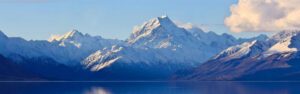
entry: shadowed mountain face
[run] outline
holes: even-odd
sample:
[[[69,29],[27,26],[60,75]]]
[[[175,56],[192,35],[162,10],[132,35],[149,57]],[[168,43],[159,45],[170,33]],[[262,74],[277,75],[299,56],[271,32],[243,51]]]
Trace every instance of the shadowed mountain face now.
[[[41,78],[36,75],[32,74],[21,67],[9,59],[6,58],[1,55],[0,56],[0,80],[4,81],[7,80],[40,80]]]
[[[300,63],[299,47],[298,45],[300,37],[300,31],[284,31],[275,35],[267,41],[257,41],[246,43],[236,46],[230,47],[220,53],[210,60],[203,64],[193,70],[191,70],[183,76],[179,77],[180,79],[196,80],[254,80],[300,80]]]
[[[88,73],[81,69],[76,67],[71,67],[61,64],[57,62],[52,59],[43,57],[30,58],[25,58],[21,56],[16,56],[14,57],[18,57],[18,61],[8,58],[6,58],[1,55],[0,56],[0,80],[7,80],[9,81],[24,80],[28,81],[44,80],[85,80],[90,79]]]

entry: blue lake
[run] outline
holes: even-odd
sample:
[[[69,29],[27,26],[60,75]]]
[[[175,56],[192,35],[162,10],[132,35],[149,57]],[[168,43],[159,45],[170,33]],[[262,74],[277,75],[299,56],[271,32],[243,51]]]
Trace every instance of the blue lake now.
[[[0,94],[300,94],[300,82],[0,82]]]

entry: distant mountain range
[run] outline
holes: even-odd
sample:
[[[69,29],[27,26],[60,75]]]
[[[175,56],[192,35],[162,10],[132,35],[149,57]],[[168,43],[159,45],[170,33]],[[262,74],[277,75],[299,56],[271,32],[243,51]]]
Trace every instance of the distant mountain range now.
[[[28,41],[21,38],[13,37],[8,37],[0,31],[0,71],[0,80],[168,80],[177,75],[175,78],[181,79],[198,80],[229,80],[252,79],[256,74],[250,74],[270,69],[283,68],[291,68],[291,64],[284,61],[292,62],[297,56],[297,31],[288,31],[280,33],[270,38],[264,35],[248,39],[236,38],[228,34],[219,35],[213,32],[204,32],[199,28],[194,26],[188,27],[180,27],[177,25],[166,16],[151,19],[140,26],[134,29],[131,35],[128,39],[124,40],[105,39],[99,36],[92,36],[88,34],[83,34],[77,30],[73,30],[61,36],[54,36],[47,40],[32,40]],[[298,68],[293,68],[287,72],[293,74]],[[258,73],[259,76],[266,72]],[[238,64],[242,68],[237,68]],[[274,61],[279,59],[278,63]],[[259,65],[261,63],[265,64]]]

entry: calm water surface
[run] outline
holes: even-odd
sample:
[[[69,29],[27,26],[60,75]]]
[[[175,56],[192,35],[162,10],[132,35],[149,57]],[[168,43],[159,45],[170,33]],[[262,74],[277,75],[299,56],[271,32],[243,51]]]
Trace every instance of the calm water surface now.
[[[0,82],[0,94],[300,94],[300,82]]]

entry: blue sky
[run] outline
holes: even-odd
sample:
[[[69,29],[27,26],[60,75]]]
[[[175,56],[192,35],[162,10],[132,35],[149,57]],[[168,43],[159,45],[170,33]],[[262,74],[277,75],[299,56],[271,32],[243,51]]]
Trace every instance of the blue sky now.
[[[192,23],[198,25],[203,25],[208,26],[209,29],[219,33],[229,32],[228,28],[223,25],[224,21],[224,18],[231,14],[229,10],[231,4],[237,3],[237,0],[146,0],[75,0],[0,0],[0,29],[9,36],[20,36],[29,39],[48,39],[51,34],[63,34],[73,29],[77,29],[81,32],[93,35],[100,35],[105,38],[111,38],[124,39],[129,36],[134,26],[141,24],[151,18],[167,14],[172,20]],[[236,33],[233,35],[240,37],[247,37],[249,34]],[[252,36],[256,34],[250,34]]]

